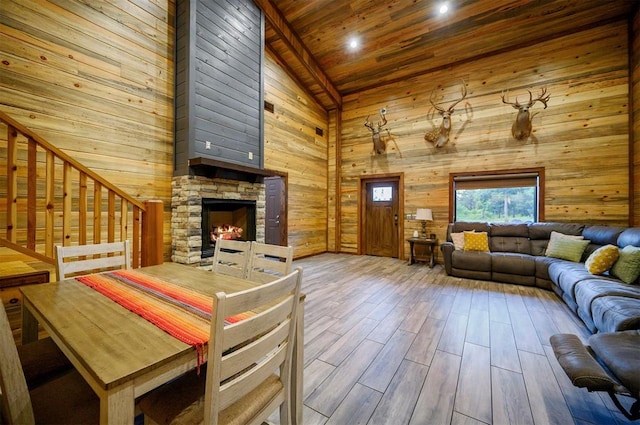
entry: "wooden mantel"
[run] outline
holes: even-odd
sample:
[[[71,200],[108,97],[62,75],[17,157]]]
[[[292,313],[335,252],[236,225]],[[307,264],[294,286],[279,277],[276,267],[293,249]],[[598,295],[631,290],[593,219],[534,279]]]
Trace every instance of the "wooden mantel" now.
[[[255,168],[217,160],[203,157],[189,158],[189,168],[195,175],[213,178],[222,178],[232,180],[244,181],[258,183],[262,183],[265,177],[286,176],[286,173],[278,171],[261,168]]]

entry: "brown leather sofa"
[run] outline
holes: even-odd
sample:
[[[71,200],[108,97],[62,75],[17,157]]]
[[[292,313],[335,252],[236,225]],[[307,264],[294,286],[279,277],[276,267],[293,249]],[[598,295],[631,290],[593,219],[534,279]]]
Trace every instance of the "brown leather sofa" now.
[[[553,290],[576,313],[592,332],[612,332],[640,329],[640,287],[637,280],[631,285],[607,275],[592,275],[586,269],[584,263],[591,253],[604,245],[613,244],[622,248],[628,245],[640,246],[640,228],[630,228],[569,223],[530,223],[512,224],[469,222],[456,222],[448,225],[447,240],[441,246],[445,269],[448,275],[467,278],[533,286]],[[552,231],[570,235],[581,235],[590,242],[583,254],[580,263],[544,256]],[[473,230],[488,233],[490,252],[456,250],[450,234]]]

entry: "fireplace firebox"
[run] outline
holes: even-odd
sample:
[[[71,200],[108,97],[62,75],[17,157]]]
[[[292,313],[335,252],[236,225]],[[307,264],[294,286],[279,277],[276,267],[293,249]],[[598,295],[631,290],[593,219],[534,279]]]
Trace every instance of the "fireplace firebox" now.
[[[202,258],[213,256],[216,241],[219,239],[233,239],[247,241],[256,241],[256,201],[250,200],[216,199],[202,198]]]

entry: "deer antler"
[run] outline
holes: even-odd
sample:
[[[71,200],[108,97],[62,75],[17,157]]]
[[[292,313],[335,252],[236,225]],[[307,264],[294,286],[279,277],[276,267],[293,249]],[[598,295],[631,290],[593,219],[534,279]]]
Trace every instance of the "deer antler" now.
[[[541,93],[539,97],[531,101],[530,102],[529,106],[531,106],[537,101],[538,101],[544,104],[544,109],[548,108],[547,107],[547,103],[550,99],[550,95],[547,95],[547,88],[546,87],[542,88]],[[529,90],[529,92],[531,96],[531,92]]]
[[[449,106],[448,111],[451,113],[453,113],[453,108],[464,99],[466,98],[467,94],[467,89],[464,80],[462,80],[462,86],[461,90],[462,94],[462,97]]]
[[[529,90],[527,90],[530,96],[529,102],[526,105],[526,109],[532,107],[535,102],[539,101],[544,104],[544,110],[547,106],[547,102],[550,100],[550,95],[547,95],[547,87],[541,89],[541,93],[539,97],[533,100],[532,92]],[[511,102],[505,99],[505,93],[503,90],[501,97],[503,103],[512,105],[516,109],[521,109],[524,105],[519,104],[516,96],[516,102]],[[507,91],[507,97],[508,95],[508,89]]]
[[[435,88],[431,93],[429,101],[433,106],[440,114],[447,112],[451,115],[454,111],[453,108],[467,96],[467,89],[464,80],[462,80],[462,86],[461,90],[462,96],[448,107],[446,110],[441,107],[437,106],[437,105],[434,101]]]
[[[437,105],[434,101],[435,89],[431,93],[429,101],[435,109],[439,111],[439,113],[444,113],[445,111],[445,110]]]
[[[373,131],[374,129],[372,123],[371,123],[368,121],[369,115],[368,115],[365,120],[364,126],[368,128]]]
[[[520,109],[522,105],[519,104],[516,96],[516,102],[511,102],[505,99],[505,91],[503,90],[501,97],[503,103],[511,105],[516,109]],[[508,97],[508,89],[506,92],[506,96]]]

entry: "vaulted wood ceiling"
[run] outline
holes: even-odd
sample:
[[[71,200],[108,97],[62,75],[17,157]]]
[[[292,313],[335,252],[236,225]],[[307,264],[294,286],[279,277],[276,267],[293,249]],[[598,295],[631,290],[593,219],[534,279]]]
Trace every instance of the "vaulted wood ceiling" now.
[[[427,73],[496,53],[536,43],[604,23],[629,18],[637,0],[448,0],[450,11],[442,16],[438,11],[441,0],[254,0],[266,12],[266,46],[299,82],[328,110],[340,106],[343,96],[413,76]],[[361,47],[355,52],[348,51],[347,42],[353,35],[361,39]]]

